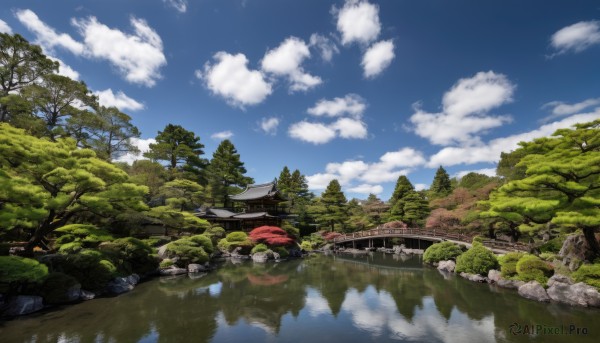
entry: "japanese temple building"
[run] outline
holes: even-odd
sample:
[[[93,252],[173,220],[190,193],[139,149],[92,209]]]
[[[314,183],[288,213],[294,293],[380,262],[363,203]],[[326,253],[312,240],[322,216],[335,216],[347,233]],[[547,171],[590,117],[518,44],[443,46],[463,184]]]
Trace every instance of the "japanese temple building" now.
[[[275,181],[270,183],[251,185],[247,186],[245,190],[239,194],[231,195],[230,198],[235,204],[233,209],[227,209],[207,208],[197,213],[197,216],[222,227],[227,231],[239,230],[248,231],[263,225],[280,226],[282,218],[286,216],[284,209],[278,205],[286,200],[278,190]]]

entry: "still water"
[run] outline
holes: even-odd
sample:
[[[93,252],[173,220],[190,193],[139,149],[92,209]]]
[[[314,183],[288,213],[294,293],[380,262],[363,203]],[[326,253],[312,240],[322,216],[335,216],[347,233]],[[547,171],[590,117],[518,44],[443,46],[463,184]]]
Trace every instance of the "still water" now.
[[[423,265],[419,257],[403,257],[376,253],[370,256],[316,256],[302,260],[266,264],[226,262],[215,272],[193,279],[186,276],[155,279],[141,284],[132,292],[116,297],[98,299],[6,322],[0,322],[0,342],[237,342],[550,342],[597,342],[600,338],[600,310],[589,310],[535,302],[519,297],[515,291],[501,289],[485,284],[476,284],[452,275],[443,275],[435,269]],[[571,329],[580,330],[580,334],[569,334]]]

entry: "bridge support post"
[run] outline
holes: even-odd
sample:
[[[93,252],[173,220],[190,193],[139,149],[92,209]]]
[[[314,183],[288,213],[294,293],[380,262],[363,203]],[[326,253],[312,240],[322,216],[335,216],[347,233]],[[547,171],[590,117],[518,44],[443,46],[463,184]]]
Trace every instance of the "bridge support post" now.
[[[356,247],[354,239],[352,243],[353,245],[354,250]]]

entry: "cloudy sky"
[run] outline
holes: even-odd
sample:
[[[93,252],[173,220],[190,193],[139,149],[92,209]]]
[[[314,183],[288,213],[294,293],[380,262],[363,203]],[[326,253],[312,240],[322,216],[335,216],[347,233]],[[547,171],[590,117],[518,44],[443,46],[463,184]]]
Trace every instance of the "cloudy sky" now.
[[[60,61],[62,74],[85,81],[105,105],[113,105],[130,114],[143,135],[137,143],[143,150],[167,123],[179,124],[199,135],[209,157],[223,138],[233,140],[249,173],[258,182],[271,181],[285,165],[308,176],[311,189],[318,193],[334,178],[340,181],[348,197],[364,198],[372,192],[387,200],[399,175],[405,174],[419,189],[429,186],[436,168],[442,164],[454,177],[473,170],[493,175],[501,151],[511,151],[518,142],[550,134],[557,128],[600,118],[600,4],[596,1],[505,0],[501,1],[295,0],[212,0],[60,1],[4,0],[0,15],[0,31],[17,33],[42,46],[47,55]]]

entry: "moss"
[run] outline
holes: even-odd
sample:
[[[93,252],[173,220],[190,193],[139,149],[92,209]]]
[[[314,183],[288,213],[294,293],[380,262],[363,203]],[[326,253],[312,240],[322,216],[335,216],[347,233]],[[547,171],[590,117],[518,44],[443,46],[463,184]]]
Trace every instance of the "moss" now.
[[[64,303],[70,300],[67,296],[68,289],[79,283],[74,277],[63,273],[57,272],[53,272],[48,275],[45,279],[43,283],[41,294],[44,299],[44,302],[48,304],[57,304]]]
[[[486,275],[490,270],[495,268],[499,265],[496,256],[489,250],[480,243],[475,242],[471,248],[457,258],[456,269],[457,273],[463,272],[475,274]]]
[[[265,252],[270,249],[265,245],[266,244],[260,243],[258,244],[252,248],[251,252],[252,254],[260,252]]]
[[[597,288],[600,292],[600,264],[596,263],[597,264],[586,264],[582,265],[579,269],[572,274],[572,276],[575,280],[579,282],[583,282]]]
[[[0,283],[10,284],[11,283],[41,283],[48,274],[48,269],[46,265],[40,264],[37,260],[15,256],[0,256]]]
[[[502,277],[508,279],[516,277],[517,275],[516,265],[520,258],[524,256],[525,254],[521,252],[511,252],[502,256],[498,259],[501,267],[501,273]]]
[[[516,267],[517,274],[519,279],[526,282],[532,281],[536,281],[545,286],[549,277],[553,275],[553,270],[552,266],[538,257],[533,255],[525,255],[517,262]]]
[[[425,262],[429,263],[433,263],[446,260],[454,260],[463,253],[459,246],[451,242],[442,242],[440,243],[436,243],[427,248],[424,253],[423,258]]]

